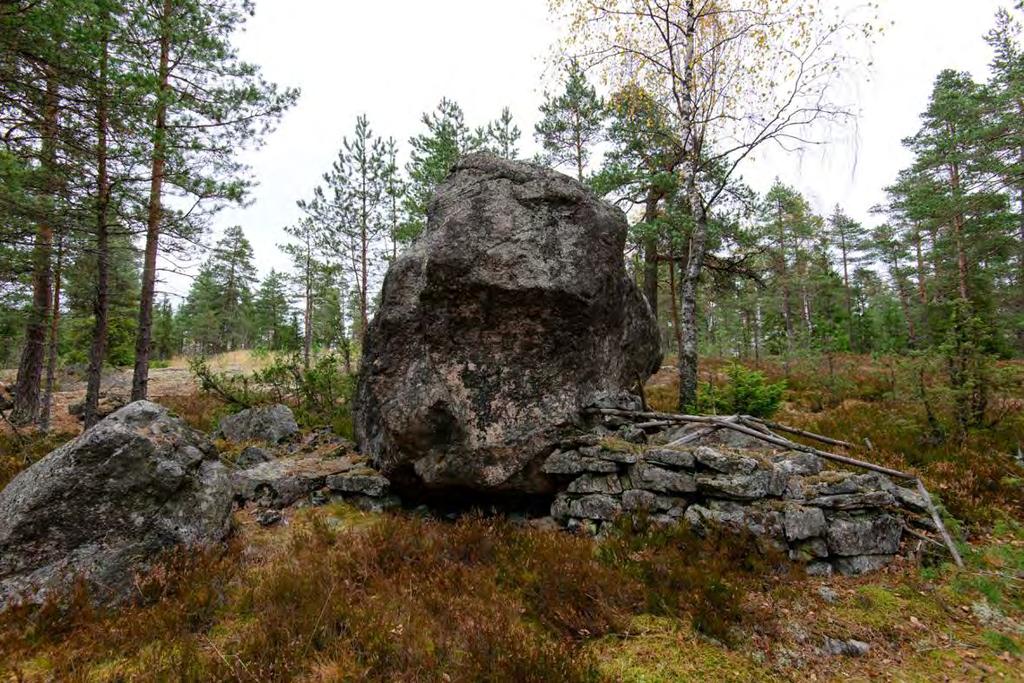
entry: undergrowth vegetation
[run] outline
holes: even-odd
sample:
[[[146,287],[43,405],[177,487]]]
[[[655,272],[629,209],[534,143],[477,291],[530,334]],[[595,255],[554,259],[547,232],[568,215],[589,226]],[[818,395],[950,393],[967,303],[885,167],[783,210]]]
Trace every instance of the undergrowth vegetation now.
[[[730,536],[704,542],[682,531],[658,531],[644,527],[617,530],[595,551],[594,540],[473,516],[452,524],[404,515],[369,517],[337,505],[304,512],[284,532],[250,531],[250,551],[242,554],[240,540],[228,553],[173,558],[140,585],[140,604],[127,609],[93,610],[81,594],[70,608],[14,609],[0,618],[0,665],[17,677],[49,676],[60,680],[239,680],[578,681],[599,679],[599,662],[586,646],[597,638],[626,633],[634,615],[649,613],[682,619],[713,638],[733,642],[755,621],[761,629],[772,621],[771,613],[746,604],[744,596],[751,588],[771,586],[785,579],[770,569],[778,563],[758,555],[754,544]]]
[[[353,436],[352,407],[356,384],[356,374],[346,371],[343,359],[337,355],[330,353],[319,356],[310,366],[305,366],[298,355],[275,357],[267,366],[248,372],[214,371],[206,358],[198,357],[189,364],[204,395],[214,397],[236,410],[269,403],[284,403],[292,406],[297,422],[304,427],[329,427],[337,434],[347,437]]]

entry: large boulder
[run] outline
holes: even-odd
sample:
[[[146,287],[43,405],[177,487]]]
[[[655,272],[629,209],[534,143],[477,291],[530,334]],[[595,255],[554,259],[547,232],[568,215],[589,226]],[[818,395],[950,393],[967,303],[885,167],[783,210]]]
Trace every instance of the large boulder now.
[[[581,409],[599,397],[626,391],[658,369],[661,360],[656,323],[647,303],[625,273],[623,253],[628,225],[623,212],[600,200],[573,179],[540,166],[482,154],[465,157],[438,189],[430,205],[425,233],[390,266],[383,288],[380,307],[368,331],[358,389],[356,432],[361,450],[395,483],[431,488],[464,487],[487,491],[541,492],[550,486],[539,466],[568,426],[579,420]]]
[[[13,600],[40,601],[53,591],[67,588],[75,578],[84,578],[98,601],[112,601],[128,596],[134,577],[162,552],[179,547],[196,547],[222,540],[229,531],[233,496],[227,472],[209,441],[156,404],[140,400],[121,409],[19,474],[0,494],[0,609]]]

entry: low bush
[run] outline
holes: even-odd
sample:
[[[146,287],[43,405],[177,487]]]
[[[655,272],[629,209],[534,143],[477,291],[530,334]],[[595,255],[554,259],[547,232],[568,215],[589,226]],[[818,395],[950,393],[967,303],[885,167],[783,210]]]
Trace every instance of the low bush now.
[[[298,356],[278,357],[268,366],[248,374],[224,372],[218,373],[211,369],[205,358],[194,358],[190,366],[204,393],[217,397],[227,405],[240,409],[268,403],[286,403],[293,408],[298,423],[305,428],[329,427],[337,434],[348,437],[353,435],[352,404],[356,386],[356,375],[345,372],[343,360],[335,354],[327,354],[320,357],[309,367],[305,367]]]
[[[608,540],[600,546],[599,553],[606,564],[620,567],[623,572],[637,580],[645,589],[645,612],[658,616],[688,617],[696,631],[727,644],[735,643],[738,627],[753,620],[771,622],[770,615],[760,614],[745,604],[745,595],[752,589],[764,588],[767,583],[776,581],[780,573],[788,570],[789,564],[781,553],[763,548],[751,534],[728,531],[710,532],[704,537],[697,536],[684,524],[669,526],[652,525],[645,519],[624,517]]]

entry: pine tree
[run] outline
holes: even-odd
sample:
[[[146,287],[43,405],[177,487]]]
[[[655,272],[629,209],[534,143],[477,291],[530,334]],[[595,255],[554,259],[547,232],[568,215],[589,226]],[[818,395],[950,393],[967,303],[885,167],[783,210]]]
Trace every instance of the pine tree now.
[[[610,120],[607,137],[611,145],[604,158],[602,168],[591,180],[591,185],[601,195],[614,195],[618,203],[632,207],[643,206],[643,215],[631,230],[643,251],[643,291],[656,317],[659,312],[659,263],[663,255],[670,259],[673,267],[681,255],[680,240],[686,221],[680,213],[678,167],[682,160],[682,145],[660,108],[647,92],[638,87],[628,87],[614,94],[608,106]]]
[[[253,302],[253,323],[258,347],[274,351],[290,349],[295,334],[290,323],[291,313],[285,279],[272,268],[260,285]]]
[[[846,303],[849,342],[852,348],[857,348],[857,339],[854,333],[853,303],[850,276],[851,267],[855,268],[861,259],[859,253],[864,246],[864,242],[867,234],[863,226],[846,215],[838,204],[828,222],[828,234],[833,244],[838,251],[840,259]]]
[[[385,220],[386,228],[384,258],[390,262],[397,258],[401,229],[405,219],[402,204],[402,200],[406,192],[406,186],[398,164],[398,150],[396,141],[389,137],[384,143],[384,165],[382,171],[382,180],[384,188]]]
[[[231,226],[226,229],[223,236],[217,243],[211,253],[209,267],[216,282],[220,289],[220,297],[218,305],[221,322],[220,339],[225,350],[248,347],[251,325],[249,308],[251,304],[251,288],[257,281],[252,248],[240,226]]]
[[[198,208],[204,203],[215,209],[225,202],[240,201],[249,187],[243,167],[236,159],[237,150],[257,143],[298,96],[295,90],[279,90],[260,76],[258,67],[241,61],[230,41],[252,10],[247,0],[210,3],[203,0],[163,0],[157,6],[141,2],[130,18],[141,37],[136,46],[139,63],[151,65],[152,45],[156,45],[157,61],[144,77],[152,84],[150,189],[147,205],[146,237],[132,395],[135,400],[146,398],[158,248],[165,226],[171,229],[167,236],[194,234],[204,215]],[[171,212],[162,200],[169,187],[195,201],[189,212]]]
[[[422,114],[421,122],[427,128],[425,132],[411,138],[409,142],[411,148],[410,159],[406,166],[408,185],[403,206],[406,218],[400,233],[400,241],[408,243],[421,233],[425,226],[427,206],[434,190],[439,183],[444,180],[460,157],[478,149],[481,143],[478,130],[476,135],[466,126],[463,109],[455,102],[444,97],[434,112]]]
[[[1004,8],[997,12],[995,27],[986,35],[986,40],[995,54],[990,66],[991,77],[986,89],[986,104],[990,118],[990,129],[987,136],[989,148],[995,159],[997,175],[1011,198],[1010,212],[1014,216],[1016,245],[1014,256],[1016,263],[1012,273],[1013,290],[1007,298],[1014,327],[1017,331],[1014,340],[1018,352],[1024,352],[1024,124],[1024,48],[1021,44],[1022,29],[1020,23]]]
[[[179,313],[180,325],[184,331],[183,342],[186,352],[195,354],[204,355],[221,352],[226,349],[222,335],[221,303],[223,291],[209,262],[208,262],[203,264],[193,282]]]
[[[387,232],[388,190],[389,177],[388,154],[383,141],[378,137],[374,137],[366,116],[359,116],[352,139],[343,138],[342,148],[330,171],[324,175],[325,188],[316,188],[313,201],[305,205],[311,218],[321,224],[327,232],[344,267],[351,277],[357,291],[358,320],[357,325],[361,335],[368,328],[371,285],[371,279],[376,277],[378,248]]]
[[[507,106],[503,108],[500,117],[488,125],[485,136],[485,147],[490,151],[506,159],[516,159],[519,153],[518,142],[521,136],[521,131],[518,126],[514,124],[509,108]]]
[[[303,303],[303,322],[301,334],[304,367],[309,368],[311,359],[313,346],[313,327],[315,308],[315,295],[320,282],[331,270],[325,259],[325,251],[330,249],[330,239],[327,228],[307,212],[295,225],[284,227],[285,232],[294,240],[279,247],[291,258],[293,271],[290,278],[299,298]]]
[[[580,181],[584,180],[587,166],[594,147],[602,140],[605,114],[605,105],[587,79],[577,60],[573,59],[567,65],[563,92],[559,95],[545,94],[545,100],[539,108],[543,118],[535,125],[535,137],[544,150],[544,161],[553,166],[571,166]]]

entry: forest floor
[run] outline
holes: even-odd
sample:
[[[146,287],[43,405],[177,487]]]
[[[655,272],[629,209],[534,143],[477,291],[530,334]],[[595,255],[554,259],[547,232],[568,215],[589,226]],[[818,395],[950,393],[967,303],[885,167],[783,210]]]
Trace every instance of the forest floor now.
[[[1024,364],[1004,364],[1007,380],[993,396],[994,423],[954,446],[923,438],[924,409],[906,388],[905,368],[886,360],[849,356],[832,360],[830,373],[817,362],[763,366],[770,378],[788,377],[786,402],[776,419],[859,443],[870,439],[874,450],[857,455],[919,473],[944,503],[967,566],[954,568],[942,549],[914,541],[910,549],[918,561],[904,560],[870,576],[812,578],[751,553],[750,546],[724,537],[707,543],[684,534],[625,529],[601,543],[501,518],[468,517],[452,522],[406,513],[368,514],[341,505],[287,510],[284,524],[264,530],[243,510],[236,513],[236,533],[229,549],[199,557],[175,558],[140,585],[140,605],[111,611],[95,610],[82,600],[68,610],[12,611],[0,617],[0,679],[21,680],[360,680],[445,681],[507,680],[730,681],[791,680],[1024,680],[1024,471],[1013,457],[1024,435]],[[199,395],[181,364],[155,371],[152,392],[198,428],[209,429],[223,408]],[[648,401],[667,407],[675,390],[673,369],[667,366],[648,386]],[[871,648],[861,656],[824,655],[826,639],[863,641]],[[38,458],[60,438],[14,454],[7,440],[0,457]],[[702,370],[702,381],[718,381],[723,363],[709,362]],[[220,367],[248,367],[252,359],[222,359]]]

